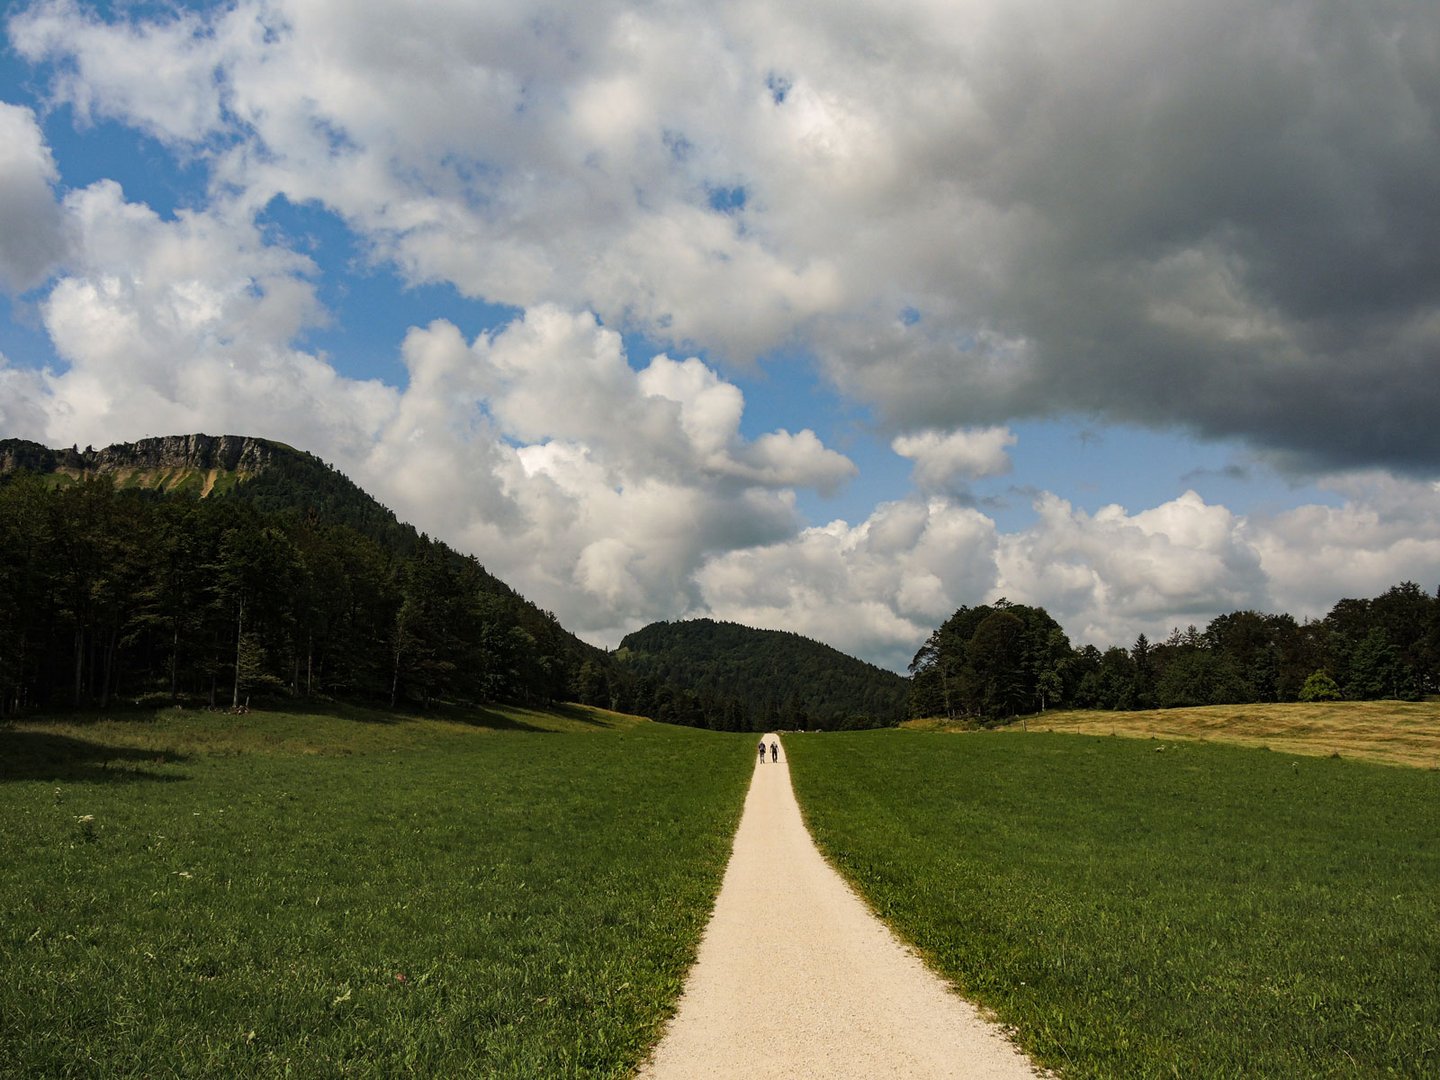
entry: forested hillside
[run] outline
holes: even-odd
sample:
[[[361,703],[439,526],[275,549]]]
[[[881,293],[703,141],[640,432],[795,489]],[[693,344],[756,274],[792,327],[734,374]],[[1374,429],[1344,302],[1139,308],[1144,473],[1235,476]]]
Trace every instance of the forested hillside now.
[[[234,437],[185,436],[94,450],[55,451],[13,439],[0,445],[0,714],[54,706],[107,706],[117,700],[177,700],[232,706],[254,695],[334,696],[423,705],[438,701],[547,700],[582,697],[582,680],[596,704],[612,703],[607,659],[465,556],[415,531],[321,460],[277,443]]]
[[[1153,642],[1140,633],[1130,647],[1073,649],[1058,625],[1044,610],[998,600],[994,604],[962,608],[931,635],[911,663],[910,715],[994,720],[1062,705],[1084,708],[1141,709],[1262,702],[1392,698],[1410,701],[1440,690],[1440,597],[1429,595],[1413,582],[1403,582],[1372,599],[1340,599],[1323,619],[1300,622],[1288,614],[1237,611],[1214,618],[1205,628],[1174,629],[1164,641]]]
[[[832,729],[891,725],[904,718],[908,680],[799,635],[781,631],[753,629],[733,623],[699,620],[654,623],[625,637],[616,655],[622,663],[635,672],[683,685],[693,692],[709,726],[735,730],[766,730],[775,726]]]

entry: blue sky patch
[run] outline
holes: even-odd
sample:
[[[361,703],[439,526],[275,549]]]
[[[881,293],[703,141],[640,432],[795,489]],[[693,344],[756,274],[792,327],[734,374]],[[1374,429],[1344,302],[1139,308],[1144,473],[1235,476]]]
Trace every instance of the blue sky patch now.
[[[712,210],[726,214],[736,214],[745,208],[748,196],[746,189],[742,184],[732,186],[707,186],[707,201]]]

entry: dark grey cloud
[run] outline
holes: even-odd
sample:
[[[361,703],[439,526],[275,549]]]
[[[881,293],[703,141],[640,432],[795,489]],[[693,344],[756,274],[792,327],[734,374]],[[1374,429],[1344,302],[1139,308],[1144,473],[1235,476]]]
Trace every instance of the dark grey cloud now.
[[[1372,465],[1430,474],[1440,463],[1440,305],[1440,8],[1432,3],[1316,4],[1149,5],[1123,14],[1104,5],[1045,6],[1046,21],[1004,15],[963,79],[975,102],[927,161],[935,182],[965,190],[989,218],[956,221],[952,291],[926,281],[940,309],[909,325],[898,322],[835,333],[824,347],[839,380],[880,401],[892,423],[907,428],[1072,412],[1247,441],[1285,454],[1300,469]],[[960,265],[969,259],[987,268],[978,286]]]
[[[1198,481],[1216,478],[1234,482],[1248,482],[1252,477],[1252,470],[1246,466],[1231,463],[1219,468],[1203,468],[1191,470],[1180,477],[1181,482],[1187,485],[1192,485]]]
[[[66,252],[61,212],[50,186],[57,176],[52,157],[44,143],[32,110],[0,101],[0,287],[20,293],[43,282]]]

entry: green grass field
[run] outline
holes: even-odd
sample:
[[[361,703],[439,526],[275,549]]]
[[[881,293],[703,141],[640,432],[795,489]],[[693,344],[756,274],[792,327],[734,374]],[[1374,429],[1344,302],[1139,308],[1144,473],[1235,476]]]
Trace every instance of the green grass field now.
[[[624,1076],[652,1043],[678,993],[723,871],[750,772],[751,738],[664,727],[591,710],[569,709],[560,714],[508,711],[423,721],[352,710],[320,715],[161,713],[126,720],[0,726],[0,1075],[22,1077],[241,1076]]]
[[[1022,1045],[1066,1077],[1415,1077],[1440,1075],[1440,772],[1200,743],[1016,732],[961,735],[892,731],[786,737],[797,796],[822,847],[878,911],[966,993],[1016,1028]]]

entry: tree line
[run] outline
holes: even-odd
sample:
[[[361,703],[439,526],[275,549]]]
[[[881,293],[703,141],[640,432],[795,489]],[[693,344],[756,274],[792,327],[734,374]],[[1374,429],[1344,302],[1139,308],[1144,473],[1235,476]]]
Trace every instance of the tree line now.
[[[1205,627],[1175,628],[1163,642],[1138,635],[1131,646],[1073,648],[1058,624],[1044,609],[1001,600],[989,605],[961,608],[929,637],[911,662],[910,715],[997,720],[1057,706],[1126,710],[1206,705],[1381,698],[1415,700],[1440,689],[1440,599],[1407,580],[1372,599],[1340,599],[1324,618],[1299,622],[1290,615],[1241,610],[1216,617]]]

